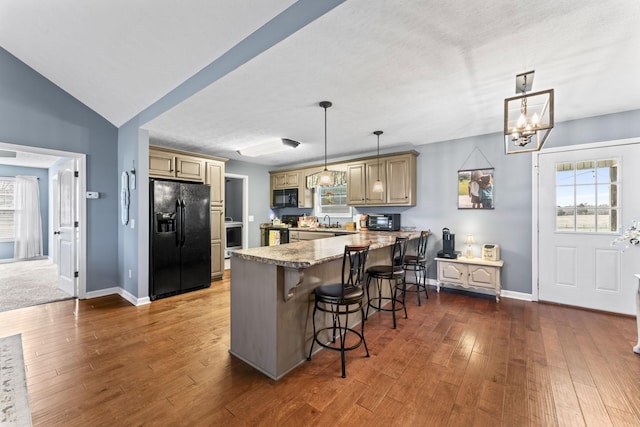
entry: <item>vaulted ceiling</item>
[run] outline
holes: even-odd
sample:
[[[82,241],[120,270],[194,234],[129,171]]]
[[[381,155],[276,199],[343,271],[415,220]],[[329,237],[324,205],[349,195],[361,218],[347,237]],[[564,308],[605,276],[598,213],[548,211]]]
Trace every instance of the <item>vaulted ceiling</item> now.
[[[374,130],[382,129],[381,149],[422,144],[502,131],[503,98],[515,95],[515,74],[535,69],[534,91],[555,88],[557,122],[640,108],[640,3],[636,0],[542,0],[526,3],[509,0],[447,2],[426,0],[348,0],[237,68],[229,71],[200,92],[146,123],[154,143],[272,165],[280,165],[321,159],[324,154],[324,113],[317,103],[327,99],[335,104],[328,111],[328,151],[330,158],[375,150]],[[314,1],[266,0],[258,2],[246,0],[188,1],[151,0],[90,2],[79,0],[6,0],[0,3],[0,45],[118,127],[227,53],[242,48],[237,44],[261,27],[279,26],[277,17],[291,6],[312,10]],[[242,159],[235,150],[281,136],[300,141],[302,145],[286,154]]]

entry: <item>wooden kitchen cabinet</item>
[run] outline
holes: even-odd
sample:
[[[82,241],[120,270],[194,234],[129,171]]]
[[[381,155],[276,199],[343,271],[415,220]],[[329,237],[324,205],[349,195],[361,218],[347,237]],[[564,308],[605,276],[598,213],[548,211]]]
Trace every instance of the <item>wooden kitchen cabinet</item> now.
[[[151,148],[149,150],[149,177],[168,178],[196,182],[205,182],[205,164],[204,160],[200,158],[166,150]]]
[[[224,206],[225,172],[225,166],[224,162],[218,161],[206,161],[206,178],[205,183],[211,186],[211,207],[217,207]]]
[[[301,178],[301,173],[297,171],[287,171],[289,172],[277,173],[272,175],[272,185],[273,189],[283,189],[296,188],[300,186]]]
[[[210,213],[211,221],[211,280],[217,280],[223,278],[224,268],[224,253],[225,243],[224,210],[221,208],[212,208]]]
[[[401,206],[405,205],[412,206],[416,204],[416,155],[412,153],[407,153],[402,155],[381,157],[379,167],[377,159],[352,163],[347,166],[347,188],[348,204],[355,206],[379,206],[386,205]],[[374,193],[372,189],[374,183],[379,177],[385,190],[381,193]]]
[[[224,257],[225,241],[226,237],[224,219],[224,197],[225,179],[224,177],[225,165],[223,161],[206,160],[206,184],[210,185],[211,221],[211,276],[212,280],[222,279],[224,272]]]
[[[486,289],[495,291],[496,299],[499,303],[501,290],[501,269],[504,264],[502,260],[496,261],[490,261],[477,258],[459,258],[455,259],[441,258],[435,258],[437,265],[437,291],[439,292],[441,284],[446,283],[463,286],[461,287],[465,288]]]
[[[356,159],[349,162],[334,163],[329,165],[330,170],[347,170],[347,204],[353,206],[416,206],[417,185],[416,170],[416,158],[418,153],[414,151],[404,152],[380,156],[380,166],[378,170],[378,157],[372,157]],[[298,188],[298,208],[313,208],[313,203],[311,190],[306,188],[306,176],[322,171],[324,167],[319,165],[310,168],[270,172],[271,186],[270,184],[271,194],[275,190]],[[375,193],[371,191],[374,183],[378,178],[378,172],[385,190],[381,193]]]
[[[386,203],[390,205],[415,205],[416,181],[416,160],[415,156],[409,155],[404,155],[386,158]]]

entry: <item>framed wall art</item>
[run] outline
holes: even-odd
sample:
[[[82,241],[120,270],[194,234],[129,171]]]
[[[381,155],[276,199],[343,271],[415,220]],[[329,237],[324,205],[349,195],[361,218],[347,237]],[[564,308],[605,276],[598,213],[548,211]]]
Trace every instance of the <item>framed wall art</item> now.
[[[494,209],[494,168],[488,168],[486,169],[480,169],[458,170],[458,209]]]

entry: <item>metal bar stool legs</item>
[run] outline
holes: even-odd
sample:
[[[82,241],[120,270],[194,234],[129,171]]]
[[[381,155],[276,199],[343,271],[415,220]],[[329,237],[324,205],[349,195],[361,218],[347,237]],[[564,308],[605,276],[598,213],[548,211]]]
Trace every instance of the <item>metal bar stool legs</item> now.
[[[364,336],[364,292],[361,285],[364,275],[364,269],[369,247],[370,246],[346,246],[343,258],[342,283],[328,284],[319,286],[314,290],[315,302],[312,316],[313,332],[312,342],[307,360],[311,360],[315,343],[324,348],[341,352],[342,377],[346,378],[346,351],[355,349],[363,345],[365,349],[366,357],[369,357],[368,347]],[[361,325],[359,331],[349,326],[349,315],[360,312]],[[331,324],[323,322],[324,326],[317,328],[316,323],[316,315],[318,311],[331,317]],[[356,339],[353,344],[347,346],[347,339],[350,335]],[[325,332],[330,332],[331,336],[329,341],[321,339]]]
[[[398,297],[399,283],[403,284],[402,288],[407,288],[404,285],[405,278],[404,261],[404,256],[408,239],[404,237],[397,237],[395,242],[391,250],[391,265],[378,265],[367,268],[367,277],[366,290],[368,303],[365,318],[368,318],[369,307],[374,308],[380,311],[388,311],[392,312],[393,328],[397,328],[396,315],[396,311],[404,310],[405,318],[408,318],[403,292],[402,301]],[[371,283],[375,278],[377,290],[377,296],[371,297],[370,289]],[[389,287],[389,296],[384,296],[382,291],[383,287],[382,281],[388,281]],[[385,308],[383,304],[384,300],[391,303],[391,308]]]

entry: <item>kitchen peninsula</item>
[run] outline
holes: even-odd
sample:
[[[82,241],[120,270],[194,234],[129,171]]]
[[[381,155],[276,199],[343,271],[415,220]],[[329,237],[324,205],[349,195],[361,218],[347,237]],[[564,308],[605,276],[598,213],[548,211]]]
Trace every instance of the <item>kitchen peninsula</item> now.
[[[419,237],[419,232],[380,232],[362,231],[358,233],[317,240],[304,241],[282,245],[239,250],[232,253],[231,264],[231,353],[273,379],[279,379],[306,359],[313,333],[311,320],[312,310],[312,291],[320,284],[341,282],[342,258],[345,245],[357,245],[370,244],[370,250],[366,265],[389,263],[389,248],[398,236],[406,236],[413,241]],[[330,323],[330,319],[326,317],[325,322]],[[355,322],[361,321],[357,315]]]

